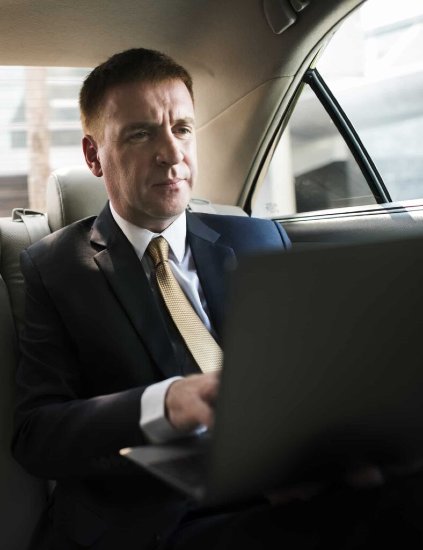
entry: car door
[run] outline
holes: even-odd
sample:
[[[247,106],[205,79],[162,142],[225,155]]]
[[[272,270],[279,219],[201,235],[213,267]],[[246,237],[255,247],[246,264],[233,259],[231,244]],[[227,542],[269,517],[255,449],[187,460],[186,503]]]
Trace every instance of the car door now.
[[[368,0],[343,23],[326,47],[322,48],[303,78],[286,116],[281,120],[272,145],[257,174],[255,189],[244,196],[246,208],[252,215],[276,219],[284,225],[296,247],[400,237],[412,234],[423,235],[423,101],[423,62],[418,54],[423,45],[423,4],[414,2],[387,6],[382,0]]]

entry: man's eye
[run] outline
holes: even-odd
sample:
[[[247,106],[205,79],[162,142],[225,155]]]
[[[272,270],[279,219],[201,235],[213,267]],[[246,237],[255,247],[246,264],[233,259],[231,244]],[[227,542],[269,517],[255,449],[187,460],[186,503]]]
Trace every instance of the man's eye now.
[[[140,140],[145,139],[149,137],[149,132],[145,130],[140,130],[131,134],[130,137],[131,140]]]
[[[192,128],[188,127],[179,127],[175,129],[174,128],[174,133],[183,137],[187,137],[191,135],[193,131]]]

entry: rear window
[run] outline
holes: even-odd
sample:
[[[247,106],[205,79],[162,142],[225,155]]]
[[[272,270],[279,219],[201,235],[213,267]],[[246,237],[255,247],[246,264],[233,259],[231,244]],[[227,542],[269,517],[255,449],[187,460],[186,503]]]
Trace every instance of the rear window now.
[[[83,162],[81,147],[82,130],[79,118],[78,97],[81,84],[90,69],[86,68],[58,67],[35,67],[1,66],[0,72],[0,216],[9,216],[13,207],[32,208],[38,210],[45,210],[45,189],[46,179],[52,170],[64,165],[79,164]]]

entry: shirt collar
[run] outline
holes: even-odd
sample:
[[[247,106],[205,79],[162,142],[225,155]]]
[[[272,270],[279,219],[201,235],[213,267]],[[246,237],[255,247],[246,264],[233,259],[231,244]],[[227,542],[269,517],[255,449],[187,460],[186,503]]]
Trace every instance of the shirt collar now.
[[[121,217],[112,206],[111,202],[109,202],[111,212],[115,221],[134,248],[139,258],[142,259],[147,248],[151,240],[160,235],[164,237],[168,243],[170,251],[179,263],[183,260],[186,248],[186,216],[185,209],[174,222],[161,233],[155,233],[141,227],[135,225]]]

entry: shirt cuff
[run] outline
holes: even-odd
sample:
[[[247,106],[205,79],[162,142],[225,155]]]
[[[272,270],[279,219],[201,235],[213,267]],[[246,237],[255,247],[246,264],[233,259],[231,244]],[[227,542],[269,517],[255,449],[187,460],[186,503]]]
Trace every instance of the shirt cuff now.
[[[186,434],[174,428],[167,419],[165,413],[165,399],[167,391],[170,385],[175,381],[183,377],[177,376],[165,380],[151,385],[144,391],[141,397],[141,413],[139,425],[146,437],[153,443],[162,443],[182,437]]]
[[[141,412],[139,424],[141,429],[146,437],[153,443],[163,443],[190,435],[199,435],[207,431],[207,427],[202,425],[198,426],[195,430],[189,432],[185,432],[175,429],[166,418],[165,411],[165,399],[168,388],[173,382],[182,378],[179,375],[151,385],[144,391],[141,397]]]

